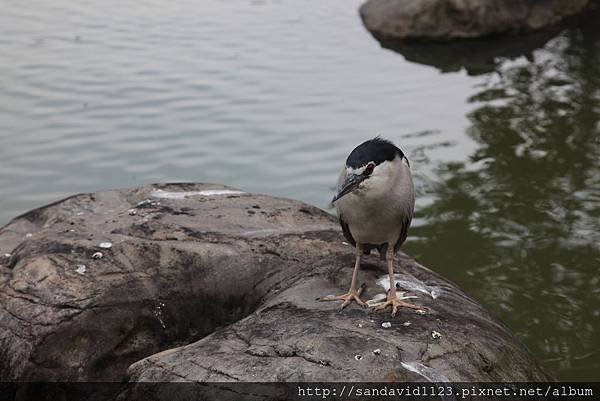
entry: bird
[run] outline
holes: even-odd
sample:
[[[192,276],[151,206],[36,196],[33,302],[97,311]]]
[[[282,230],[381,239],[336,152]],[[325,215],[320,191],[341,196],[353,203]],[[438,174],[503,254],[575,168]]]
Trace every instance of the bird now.
[[[394,271],[394,259],[401,245],[405,242],[414,211],[415,201],[415,192],[409,162],[404,152],[390,141],[378,136],[360,144],[348,155],[338,179],[337,190],[332,200],[345,238],[356,249],[355,264],[349,291],[345,294],[338,296],[327,296],[319,298],[320,301],[342,301],[341,310],[354,301],[361,306],[366,307],[360,296],[364,289],[364,285],[357,289],[357,278],[363,254],[369,254],[372,250],[377,249],[382,260],[386,260],[390,283],[386,301],[375,308],[383,311],[390,305],[393,318],[400,307],[423,309],[416,305],[397,299]]]

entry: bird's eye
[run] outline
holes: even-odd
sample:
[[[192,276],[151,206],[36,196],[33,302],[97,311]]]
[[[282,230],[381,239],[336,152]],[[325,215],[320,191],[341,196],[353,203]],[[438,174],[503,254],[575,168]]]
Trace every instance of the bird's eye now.
[[[364,171],[365,176],[366,175],[370,175],[373,171],[375,166],[373,163],[369,163],[366,167]]]

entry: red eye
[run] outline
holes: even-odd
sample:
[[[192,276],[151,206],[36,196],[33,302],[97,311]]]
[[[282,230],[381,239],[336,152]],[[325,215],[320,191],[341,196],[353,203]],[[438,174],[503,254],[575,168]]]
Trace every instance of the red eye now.
[[[373,163],[369,163],[366,167],[364,171],[365,176],[366,175],[370,175],[372,173],[375,166]]]

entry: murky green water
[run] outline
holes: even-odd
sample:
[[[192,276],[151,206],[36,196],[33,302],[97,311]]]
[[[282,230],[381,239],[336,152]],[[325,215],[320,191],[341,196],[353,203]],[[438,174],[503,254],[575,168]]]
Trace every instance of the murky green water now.
[[[501,317],[558,378],[574,380],[600,379],[600,30],[592,22],[582,28],[565,30],[526,60],[499,63],[476,88],[468,100],[475,108],[467,114],[470,123],[465,132],[478,146],[464,161],[437,164],[434,180],[425,191],[434,198],[432,203],[420,208],[419,215],[425,222],[411,232],[418,237],[404,249],[467,289]]]
[[[600,379],[600,29],[593,23],[524,39],[435,48],[389,46],[402,53],[383,49],[362,27],[356,11],[361,0],[251,1],[177,1],[168,4],[154,0],[132,5],[107,1],[76,5],[67,1],[35,2],[26,8],[16,2],[6,2],[0,15],[0,225],[17,214],[73,193],[162,181],[219,181],[247,190],[298,198],[326,209],[338,171],[348,151],[376,132],[396,141],[409,154],[416,177],[418,214],[404,250],[455,282],[504,320],[550,370],[562,379]]]

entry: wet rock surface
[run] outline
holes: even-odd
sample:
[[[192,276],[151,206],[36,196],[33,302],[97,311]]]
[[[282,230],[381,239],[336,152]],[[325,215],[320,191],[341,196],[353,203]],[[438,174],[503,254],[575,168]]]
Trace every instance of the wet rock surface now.
[[[412,41],[445,41],[457,39],[477,38],[491,35],[529,32],[553,26],[567,18],[581,12],[588,5],[588,0],[574,0],[570,1],[556,0],[368,0],[360,7],[360,14],[366,28],[379,38],[398,39]]]
[[[0,255],[0,285],[0,378],[4,380],[117,381],[128,378],[131,383],[124,396],[136,394],[136,381],[392,381],[454,380],[461,381],[537,381],[549,379],[513,335],[484,308],[446,280],[401,253],[396,270],[401,287],[424,311],[402,310],[395,316],[352,305],[340,313],[338,302],[317,302],[316,297],[347,292],[353,268],[353,248],[345,243],[335,218],[321,210],[293,200],[244,193],[216,184],[167,184],[78,195],[20,216],[0,230]],[[364,260],[358,281],[367,285],[362,297],[365,301],[385,292],[385,267],[375,254]]]

